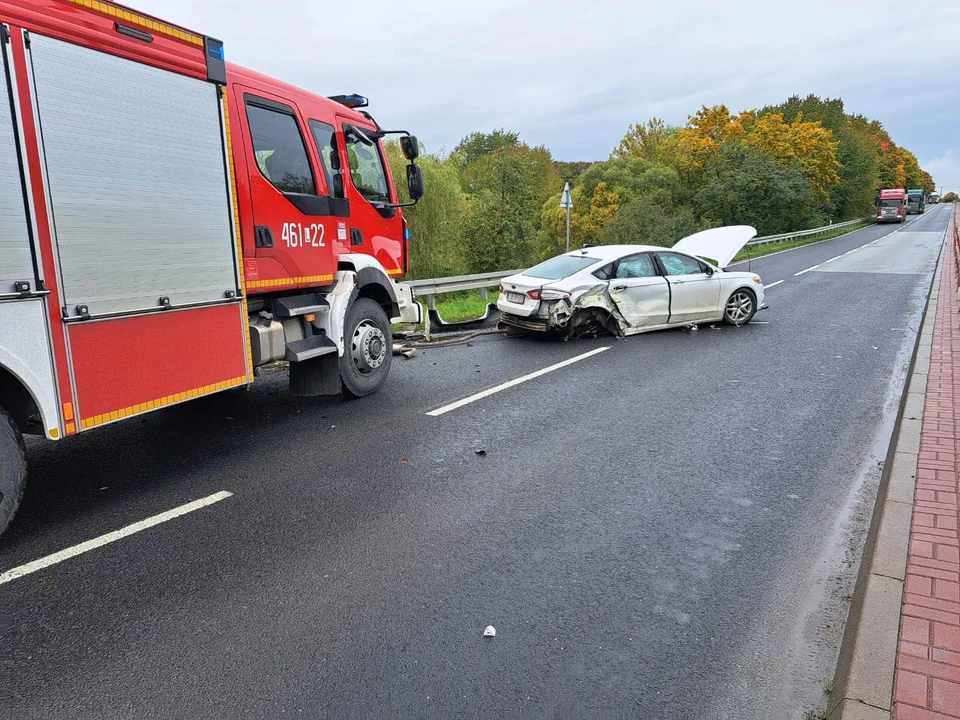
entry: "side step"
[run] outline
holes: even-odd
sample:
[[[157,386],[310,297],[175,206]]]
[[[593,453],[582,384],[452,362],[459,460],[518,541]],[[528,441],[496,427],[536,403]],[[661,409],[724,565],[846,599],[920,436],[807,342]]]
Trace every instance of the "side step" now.
[[[337,347],[335,343],[325,335],[314,335],[303,339],[291,342],[286,344],[285,360],[292,363],[296,363],[301,362],[325,355],[337,352]]]
[[[306,293],[301,295],[279,298],[274,301],[274,311],[277,317],[294,317],[321,312],[328,309],[329,305],[325,298],[319,293]]]

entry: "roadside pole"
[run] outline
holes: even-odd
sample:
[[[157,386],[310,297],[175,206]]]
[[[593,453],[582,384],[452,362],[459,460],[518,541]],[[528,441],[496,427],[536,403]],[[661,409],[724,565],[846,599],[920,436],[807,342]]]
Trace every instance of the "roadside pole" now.
[[[570,215],[573,204],[570,189],[569,182],[566,182],[561,196],[560,207],[566,209],[566,252],[569,252],[570,248]]]

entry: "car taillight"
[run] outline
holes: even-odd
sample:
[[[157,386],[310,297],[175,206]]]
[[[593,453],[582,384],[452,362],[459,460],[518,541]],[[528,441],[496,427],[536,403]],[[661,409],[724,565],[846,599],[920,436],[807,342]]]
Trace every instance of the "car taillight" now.
[[[504,288],[503,283],[500,283],[498,288],[500,293],[502,293],[504,292]]]
[[[531,299],[536,300],[540,300],[540,288],[530,290],[526,293]]]

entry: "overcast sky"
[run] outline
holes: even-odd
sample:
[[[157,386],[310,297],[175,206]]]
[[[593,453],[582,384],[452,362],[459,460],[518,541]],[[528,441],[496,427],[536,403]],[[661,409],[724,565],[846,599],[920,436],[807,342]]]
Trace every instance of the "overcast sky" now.
[[[538,2],[422,0],[404,3],[369,0],[356,5],[308,0],[127,0],[131,5],[175,23],[223,39],[228,59],[325,95],[356,92],[370,97],[372,113],[384,127],[410,129],[432,151],[452,148],[467,132],[501,127],[518,131],[525,142],[546,145],[558,160],[604,160],[631,124],[656,116],[679,125],[702,104],[726,103],[733,111],[779,102],[792,94],[842,97],[847,109],[881,121],[897,143],[912,150],[943,189],[960,190],[960,2],[887,2],[880,0],[805,0],[801,3],[753,0],[662,2],[603,0]]]

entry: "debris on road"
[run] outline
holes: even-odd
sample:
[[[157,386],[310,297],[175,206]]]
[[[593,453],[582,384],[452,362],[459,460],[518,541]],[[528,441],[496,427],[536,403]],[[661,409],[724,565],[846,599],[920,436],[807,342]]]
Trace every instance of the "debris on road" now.
[[[496,630],[493,625],[488,625],[485,629],[483,633],[483,637],[491,638],[496,636]]]
[[[476,451],[475,449],[475,454],[479,456],[484,456],[488,453],[483,449],[477,449]]]

